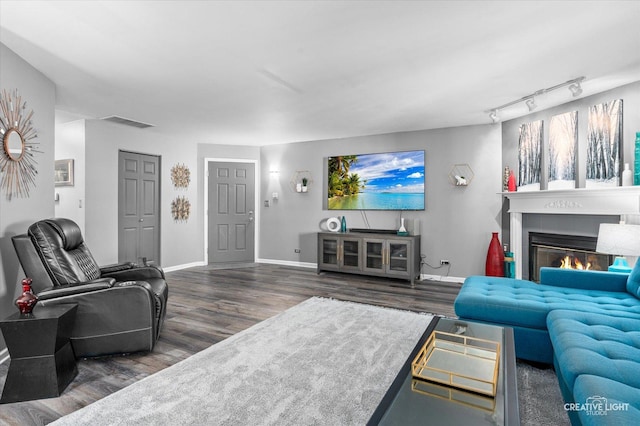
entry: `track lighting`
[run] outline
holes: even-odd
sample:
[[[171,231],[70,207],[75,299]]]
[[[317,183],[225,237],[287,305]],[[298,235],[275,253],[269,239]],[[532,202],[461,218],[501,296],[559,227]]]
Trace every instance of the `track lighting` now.
[[[536,109],[537,105],[535,100],[535,96],[539,96],[566,86],[568,87],[574,97],[581,95],[583,91],[581,85],[585,78],[586,77],[582,76],[548,88],[539,90],[529,95],[503,105],[491,109],[485,112],[489,113],[489,118],[495,123],[499,121],[498,112],[514,105],[524,102],[527,106],[530,112]]]
[[[574,97],[576,97],[582,94],[583,91],[581,87],[580,81],[577,81],[569,86],[569,89]]]
[[[535,98],[533,97],[530,98],[525,101],[527,102],[525,102],[530,112],[536,109],[537,108],[537,104],[535,102]]]

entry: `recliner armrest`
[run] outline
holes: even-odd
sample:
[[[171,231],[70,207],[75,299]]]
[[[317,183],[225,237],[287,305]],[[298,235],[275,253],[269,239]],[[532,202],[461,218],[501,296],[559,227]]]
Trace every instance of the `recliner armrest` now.
[[[132,269],[137,266],[133,263],[131,262],[125,262],[127,263],[123,263],[101,266],[100,269],[101,275],[106,275],[117,272]]]
[[[41,292],[37,294],[38,300],[48,300],[71,295],[91,292],[111,288],[115,283],[115,279],[111,278],[100,278],[88,282],[68,284],[55,287]]]
[[[588,290],[593,290],[619,292],[626,292],[626,285],[629,274],[605,271],[564,269],[560,268],[542,267],[540,270],[540,284],[554,286],[558,287],[573,288]]]
[[[114,287],[118,287],[137,286],[142,287],[144,288],[151,293],[155,295],[153,289],[149,283],[144,281],[121,281],[123,282],[119,282],[115,283]]]
[[[161,268],[151,265],[145,266],[135,266],[131,269],[121,270],[113,272],[103,274],[104,277],[112,277],[119,281],[134,281],[138,280],[143,281],[149,278],[165,278],[164,273]]]

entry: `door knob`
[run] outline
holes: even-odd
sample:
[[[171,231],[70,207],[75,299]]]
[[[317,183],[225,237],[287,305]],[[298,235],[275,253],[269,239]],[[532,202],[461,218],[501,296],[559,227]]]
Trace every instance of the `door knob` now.
[[[248,213],[249,217],[249,222],[252,222],[254,220],[253,215],[254,212],[253,211],[249,211]]]
[[[145,220],[142,218],[138,220],[140,221],[138,222],[142,222]]]

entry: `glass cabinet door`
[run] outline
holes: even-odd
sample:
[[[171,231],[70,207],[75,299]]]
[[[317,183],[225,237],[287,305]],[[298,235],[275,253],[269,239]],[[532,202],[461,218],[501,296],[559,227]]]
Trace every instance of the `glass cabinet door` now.
[[[360,240],[350,240],[344,239],[342,242],[342,266],[349,268],[360,268]]]
[[[387,270],[388,274],[391,275],[407,276],[409,273],[409,260],[408,255],[410,251],[409,243],[404,241],[394,240],[388,241]]]
[[[321,261],[324,266],[332,266],[338,269],[339,263],[339,240],[336,238],[322,238],[321,243]]]
[[[406,243],[395,243],[391,242],[389,245],[389,269],[403,271],[407,272],[407,250],[408,248]]]
[[[384,271],[385,267],[385,247],[384,240],[373,240],[367,239],[364,241],[365,247],[365,263],[363,269],[367,270],[380,271]]]
[[[343,269],[349,269],[360,270],[360,266],[361,260],[360,261],[361,251],[361,239],[349,239],[345,238],[342,240],[341,257],[341,265]]]

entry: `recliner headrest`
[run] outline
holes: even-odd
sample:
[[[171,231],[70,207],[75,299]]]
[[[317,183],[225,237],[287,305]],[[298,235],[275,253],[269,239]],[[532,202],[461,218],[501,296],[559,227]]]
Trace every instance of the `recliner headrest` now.
[[[73,250],[79,247],[83,242],[81,231],[78,225],[72,220],[64,218],[55,218],[53,219],[48,219],[41,221],[48,224],[56,231],[63,241],[63,248],[66,250]]]

